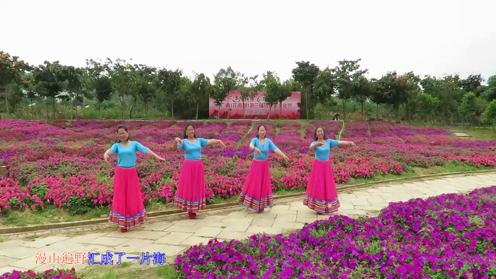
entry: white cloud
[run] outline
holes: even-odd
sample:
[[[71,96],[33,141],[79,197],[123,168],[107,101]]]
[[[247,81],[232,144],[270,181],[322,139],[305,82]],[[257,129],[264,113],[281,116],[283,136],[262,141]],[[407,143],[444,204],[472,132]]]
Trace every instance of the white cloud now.
[[[334,1],[329,0],[297,1],[256,0],[246,1],[210,0],[156,1],[78,0],[64,1],[8,0],[2,2],[0,49],[16,55],[33,64],[56,60],[66,64],[82,66],[87,58],[132,58],[134,62],[182,69],[188,75],[203,72],[211,76],[222,67],[231,66],[236,70],[251,75],[273,70],[283,78],[289,78],[296,61],[309,60],[321,67],[335,66],[338,60],[362,58],[362,65],[369,69],[370,76],[378,77],[388,71],[406,72],[412,70],[419,74],[441,75],[451,73],[482,73],[485,78],[496,73],[494,49],[496,49],[496,18],[491,13],[496,10],[496,2],[488,0],[435,0],[384,0],[368,1],[364,0]]]

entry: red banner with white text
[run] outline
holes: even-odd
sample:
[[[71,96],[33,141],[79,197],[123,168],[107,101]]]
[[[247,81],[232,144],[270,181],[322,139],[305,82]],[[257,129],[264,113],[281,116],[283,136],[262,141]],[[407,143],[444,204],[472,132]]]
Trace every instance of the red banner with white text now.
[[[300,119],[300,111],[301,93],[296,91],[291,94],[284,102],[275,104],[271,108],[265,101],[265,92],[257,92],[253,98],[248,98],[243,102],[239,91],[231,91],[219,107],[213,98],[209,98],[209,118],[251,118],[275,118],[296,119]]]

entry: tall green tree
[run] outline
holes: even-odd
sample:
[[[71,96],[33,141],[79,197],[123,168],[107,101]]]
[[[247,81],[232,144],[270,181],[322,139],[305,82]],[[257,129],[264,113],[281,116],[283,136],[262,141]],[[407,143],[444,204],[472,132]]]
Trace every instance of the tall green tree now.
[[[56,100],[58,96],[64,89],[66,85],[67,77],[64,66],[57,61],[52,63],[45,60],[44,64],[40,65],[33,70],[34,86],[34,90],[41,96],[51,100],[53,117],[55,120],[56,114]],[[48,117],[48,109],[47,111],[47,119]]]
[[[100,76],[102,77],[98,77],[95,81],[95,93],[98,104],[98,108],[100,109],[101,105],[105,100],[109,100],[111,98],[112,90],[112,85],[111,81],[108,77],[104,76]]]
[[[110,75],[112,86],[112,92],[116,93],[121,107],[121,117],[124,118],[124,114],[127,110],[129,118],[132,118],[132,114],[138,100],[138,92],[137,88],[138,84],[137,79],[138,79],[135,65],[130,64],[124,60],[118,59],[115,61],[108,59],[106,66]]]
[[[300,104],[300,111],[303,111],[302,116],[307,119],[314,117],[313,111],[316,104],[312,100],[312,96],[314,83],[319,73],[319,68],[314,64],[312,64],[308,61],[301,61],[296,63],[297,67],[292,70],[293,78],[296,81],[300,83],[303,88],[302,104]]]
[[[407,113],[407,118],[409,118],[411,113],[409,107],[412,103],[414,98],[414,94],[418,92],[419,88],[418,85],[419,79],[411,72],[399,75],[395,72],[389,72],[376,82],[378,85],[377,89],[382,93],[385,98],[385,101],[389,104],[391,104],[396,115],[399,116],[399,109],[402,104],[405,104],[405,108]]]
[[[373,78],[369,81],[370,89],[370,100],[374,103],[376,104],[376,119],[379,119],[379,106],[382,104],[386,104],[387,102],[387,98],[385,94],[380,90],[380,85],[377,79]]]
[[[460,82],[462,89],[465,93],[469,92],[473,92],[476,96],[477,97],[479,97],[482,92],[483,92],[484,88],[482,84],[483,80],[482,76],[480,74],[476,75],[470,75],[465,79],[461,79]]]
[[[338,66],[335,67],[334,72],[336,84],[336,89],[338,93],[339,98],[342,100],[343,112],[344,117],[346,118],[346,101],[357,95],[360,90],[360,86],[363,75],[367,73],[367,69],[361,69],[360,64],[361,58],[356,60],[346,60],[338,61]]]
[[[243,75],[240,75],[238,81],[238,89],[240,93],[241,100],[243,108],[243,117],[246,117],[246,113],[245,106],[246,101],[253,98],[256,94],[256,93],[260,91],[262,86],[260,82],[258,82],[258,75],[247,77]]]
[[[357,78],[353,80],[352,85],[352,91],[354,92],[353,97],[356,101],[360,103],[361,107],[361,111],[362,119],[364,119],[365,118],[364,113],[364,105],[367,100],[372,97],[374,88],[373,89],[373,84],[364,76],[358,76]]]
[[[265,102],[269,105],[269,109],[268,118],[270,118],[271,111],[273,106],[278,103],[280,98],[282,98],[280,94],[283,94],[282,90],[282,86],[279,78],[273,72],[269,71],[268,72],[264,74],[261,83],[265,92],[266,92],[265,98]]]
[[[427,93],[423,92],[418,92],[420,93],[415,96],[416,108],[415,114],[419,116],[422,119],[428,121],[432,121],[434,117],[435,113],[438,109],[440,102],[438,98]]]
[[[333,70],[328,67],[320,71],[314,83],[314,95],[316,100],[321,103],[325,103],[327,100],[331,99],[334,94],[335,94],[336,82]]]
[[[434,77],[429,76],[425,76],[420,82],[424,92],[430,95],[435,97],[439,100],[440,104],[436,112],[436,116],[438,119],[448,123],[453,123],[458,117],[458,105],[461,100],[463,96],[463,91],[460,84],[458,76],[447,76],[441,79]]]
[[[462,121],[466,123],[475,124],[479,124],[481,115],[485,109],[485,105],[480,98],[476,96],[476,94],[472,92],[467,92],[463,97],[458,109],[461,116]]]
[[[487,100],[487,101],[492,102],[490,101],[496,100],[496,75],[494,75],[490,77],[489,76],[487,88],[485,89],[484,96]]]
[[[180,90],[181,84],[183,77],[182,71],[178,70],[179,69],[175,70],[159,69],[157,78],[158,84],[158,94],[165,97],[162,101],[167,101],[170,105],[170,112],[172,117],[175,118],[174,105],[178,97]]]
[[[496,100],[492,100],[487,106],[482,115],[482,122],[487,125],[492,125],[493,127],[493,129],[496,125]]]
[[[280,87],[280,92],[278,95],[278,100],[281,114],[282,114],[283,107],[282,109],[282,104],[294,91],[298,91],[301,90],[300,84],[297,82],[291,79],[290,79],[283,82]]]
[[[213,88],[209,78],[202,73],[198,75],[197,75],[191,85],[191,92],[192,100],[194,100],[196,107],[195,119],[198,119],[199,109],[200,103],[202,99],[208,98],[209,95],[212,94]]]
[[[8,101],[9,105],[8,107],[9,111],[7,112],[11,113],[15,112],[15,111],[17,107],[22,101],[24,97],[23,90],[22,86],[18,83],[12,82],[7,85],[6,92],[8,96]]]
[[[189,119],[193,118],[195,114],[196,104],[191,97],[191,91],[192,81],[187,77],[181,77],[178,92],[177,102],[176,104],[177,110],[177,115],[181,117],[181,118],[185,118]],[[205,105],[201,99],[199,103],[203,104],[208,107],[208,97]],[[201,106],[200,109],[201,112]]]
[[[7,92],[7,86],[12,83],[20,83],[22,75],[25,71],[30,69],[30,66],[18,57],[16,56],[12,56],[8,53],[0,51],[0,93],[4,98],[4,111],[9,112],[9,99],[8,101],[9,92]],[[18,94],[13,94],[11,90],[11,96],[18,96]],[[13,100],[10,103],[13,104]],[[13,99],[18,100],[18,98]]]
[[[218,73],[214,77],[214,87],[211,95],[215,102],[217,106],[221,106],[222,103],[229,93],[230,91],[238,88],[238,75],[230,66],[225,69],[220,69]]]
[[[137,95],[144,105],[145,113],[147,116],[150,102],[154,99],[156,90],[155,88],[156,82],[155,83],[156,74],[156,70],[154,67],[150,67],[145,65],[140,64],[135,66],[135,79],[136,85]]]
[[[82,81],[84,77],[85,73],[84,69],[78,68],[71,66],[63,66],[63,73],[65,81],[64,86],[64,90],[68,93],[71,104],[73,109],[73,113],[72,118],[77,118],[78,114],[77,107],[83,104],[83,97],[85,92]]]

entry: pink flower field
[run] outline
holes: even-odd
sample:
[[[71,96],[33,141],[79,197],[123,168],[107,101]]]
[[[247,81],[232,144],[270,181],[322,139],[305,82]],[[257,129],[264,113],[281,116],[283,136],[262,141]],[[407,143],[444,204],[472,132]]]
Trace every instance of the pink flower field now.
[[[146,202],[170,202],[173,198],[183,155],[171,147],[173,138],[182,136],[185,121],[99,121],[47,122],[15,120],[0,120],[0,159],[7,168],[7,177],[0,177],[0,212],[16,209],[41,209],[50,204],[59,207],[66,208],[73,214],[83,213],[92,207],[109,205],[112,198],[113,167],[103,161],[103,153],[115,140],[117,126],[124,123],[129,129],[131,139],[139,141],[167,159],[166,164],[140,157],[138,169]],[[341,139],[354,141],[358,146],[348,149],[336,149],[333,153],[335,174],[338,183],[345,184],[352,178],[367,178],[388,174],[400,175],[414,167],[430,167],[450,163],[461,164],[479,168],[496,167],[496,140],[488,141],[458,138],[450,135],[447,130],[414,127],[383,122],[363,122],[347,122]],[[206,169],[207,197],[210,201],[215,197],[228,198],[239,194],[249,167],[251,156],[248,150],[248,143],[255,134],[257,125],[264,123],[270,137],[291,159],[286,163],[275,156],[271,157],[274,190],[304,190],[313,157],[308,152],[308,145],[312,141],[314,128],[322,125],[331,139],[341,130],[341,122],[327,121],[267,121],[235,120],[219,122],[212,121],[195,123],[196,132],[199,137],[222,139],[227,144],[227,149],[209,148],[204,151],[204,161]]]

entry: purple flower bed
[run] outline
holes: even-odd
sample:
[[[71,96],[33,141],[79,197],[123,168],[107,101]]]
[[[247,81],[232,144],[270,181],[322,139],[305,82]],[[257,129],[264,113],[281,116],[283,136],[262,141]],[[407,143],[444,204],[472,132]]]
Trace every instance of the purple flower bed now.
[[[379,217],[353,219],[339,215],[309,224],[299,231],[285,235],[254,235],[244,242],[237,241],[221,242],[214,240],[205,245],[194,246],[176,258],[175,266],[186,278],[441,278],[496,278],[496,186],[476,190],[467,195],[457,194],[447,194],[427,199],[416,199],[406,202],[392,203],[380,212]]]
[[[0,279],[31,279],[29,278],[38,279],[78,279],[76,272],[74,268],[70,269],[72,270],[68,270],[50,269],[43,272],[35,272],[30,270],[25,272],[14,270],[15,271],[5,273],[0,275]]]

